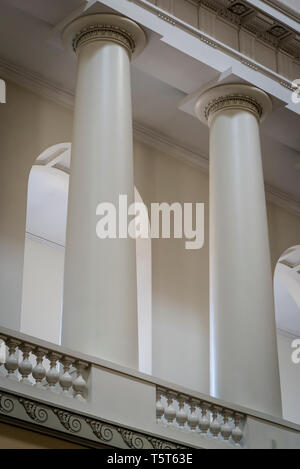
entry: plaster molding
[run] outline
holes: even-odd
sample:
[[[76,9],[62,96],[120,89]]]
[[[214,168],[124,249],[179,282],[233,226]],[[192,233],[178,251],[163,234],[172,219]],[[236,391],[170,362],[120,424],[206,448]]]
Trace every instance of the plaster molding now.
[[[269,5],[273,8],[286,15],[292,19],[296,22],[300,22],[300,14],[290,7],[277,0],[263,0],[264,2],[265,3]]]
[[[111,25],[100,24],[96,24],[83,29],[76,34],[74,38],[72,43],[74,52],[83,45],[99,40],[108,40],[116,43],[122,46],[127,50],[130,55],[134,52],[136,46],[134,36],[127,31],[117,26]]]
[[[67,49],[76,53],[80,46],[96,41],[111,41],[125,48],[130,56],[136,58],[145,48],[147,41],[145,33],[141,27],[135,22],[128,18],[117,14],[97,13],[92,13],[77,18],[69,23],[62,31],[62,39]]]
[[[249,31],[262,41],[267,44],[286,51],[292,54],[293,58],[296,59],[300,57],[300,42],[295,44],[293,42],[299,31],[296,31],[260,8],[245,0],[241,0],[238,2],[234,2],[226,0],[200,0],[200,5],[204,5],[231,24],[238,25],[239,27]]]
[[[230,94],[232,95],[223,96],[216,98],[208,103],[205,108],[204,113],[207,120],[209,120],[213,115],[219,111],[227,109],[243,109],[250,112],[256,116],[259,120],[261,118],[263,111],[262,107],[259,102],[252,97],[240,94]]]
[[[261,12],[252,5],[249,5],[246,15],[248,20],[246,21],[244,15],[232,14],[226,11],[230,9],[221,5],[231,3],[232,4],[231,0],[200,0],[193,5],[198,9],[199,16],[201,7],[214,14],[218,18],[236,29],[237,37],[237,43],[236,47],[230,46],[216,38],[216,34],[212,32],[209,34],[198,26],[194,26],[186,22],[179,14],[175,15],[173,8],[169,12],[164,5],[158,0],[153,4],[146,0],[127,0],[138,5],[151,13],[156,15],[161,19],[197,37],[203,42],[212,47],[232,57],[241,63],[277,82],[282,86],[294,91],[292,80],[296,77],[285,70],[283,72],[278,65],[278,56],[279,52],[283,53],[290,58],[290,67],[297,63],[300,67],[300,41],[299,34],[293,30],[286,32],[279,37],[276,33],[272,35],[267,29],[271,22],[275,33],[281,27],[277,20]],[[254,40],[270,48],[276,57],[276,68],[271,68],[264,66],[261,62],[257,61],[251,56],[244,53],[241,48],[240,33],[242,30],[253,36]],[[247,21],[258,17],[261,23],[263,18],[267,19],[265,27],[257,28],[257,25]],[[182,0],[182,3],[190,3],[190,0]],[[242,4],[247,4],[246,0],[242,0]]]
[[[74,441],[88,447],[101,448],[106,447],[110,448],[129,449],[147,449],[152,450],[157,448],[166,450],[187,449],[188,447],[173,441],[162,439],[150,434],[147,434],[131,428],[120,427],[117,423],[88,417],[83,413],[76,412],[40,402],[36,399],[29,399],[15,393],[10,393],[0,388],[0,421],[45,434],[54,435],[63,439]]]
[[[263,121],[267,115],[271,113],[273,107],[271,99],[263,90],[251,85],[239,83],[229,83],[225,84],[221,84],[216,86],[208,87],[202,91],[195,104],[195,113],[201,122],[210,126],[216,113],[223,111],[236,109],[237,110],[243,110],[251,113],[256,117],[258,121]]]
[[[38,74],[27,70],[17,65],[0,58],[0,76],[35,93],[53,101],[73,111],[74,103],[74,93],[59,86],[59,84],[48,81]],[[156,131],[137,122],[134,122],[134,136],[137,140],[147,144],[154,148],[178,159],[207,173],[209,170],[209,161],[207,157],[201,154],[196,150],[180,143]],[[266,184],[266,192],[267,200],[279,206],[300,216],[300,200],[298,200],[291,194],[289,194],[271,185]]]

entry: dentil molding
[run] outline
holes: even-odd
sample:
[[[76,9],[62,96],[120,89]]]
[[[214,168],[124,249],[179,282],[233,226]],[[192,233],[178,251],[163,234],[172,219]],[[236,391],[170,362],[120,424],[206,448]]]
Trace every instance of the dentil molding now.
[[[245,0],[182,0],[178,1],[172,0],[127,0],[138,5],[174,26],[191,34],[211,47],[215,48],[237,60],[242,64],[270,78],[291,91],[295,89],[293,82],[298,76],[300,72],[300,34]]]
[[[69,90],[67,90],[52,82],[46,80],[40,75],[20,67],[12,63],[0,58],[0,77],[13,82],[29,90],[55,102],[69,109],[73,110],[74,104],[74,94]],[[144,143],[175,158],[201,170],[208,173],[209,169],[209,159],[193,148],[180,144],[175,140],[137,122],[134,122],[134,135],[135,139]],[[300,216],[300,200],[296,199],[293,195],[282,191],[276,187],[266,184],[266,196],[269,201],[282,208],[292,212]]]

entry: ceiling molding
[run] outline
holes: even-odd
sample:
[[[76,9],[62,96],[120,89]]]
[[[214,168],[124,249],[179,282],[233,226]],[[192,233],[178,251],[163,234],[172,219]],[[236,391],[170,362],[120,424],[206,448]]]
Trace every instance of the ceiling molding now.
[[[264,2],[285,15],[297,22],[300,22],[300,14],[291,7],[284,5],[281,1],[277,0],[263,0]]]
[[[296,199],[293,195],[283,191],[274,186],[267,184],[265,184],[266,193],[266,197],[268,201],[282,208],[300,216],[300,200]]]
[[[59,84],[50,82],[45,79],[40,75],[22,68],[17,65],[0,58],[0,77],[13,82],[29,90],[68,108],[73,110],[74,104],[74,95],[72,91],[61,88]],[[185,146],[166,136],[137,122],[134,122],[134,137],[138,140],[151,146],[158,150],[168,154],[173,157],[201,170],[208,173],[209,169],[209,161],[207,157],[200,154],[195,149]],[[266,184],[266,199],[286,210],[290,211],[300,216],[300,200],[298,200],[292,195],[280,190],[276,187]]]
[[[278,70],[279,61],[278,58],[278,52],[284,52],[286,57],[290,57],[291,63],[300,64],[299,60],[300,56],[300,42],[298,39],[299,34],[292,30],[279,38],[274,34],[270,34],[265,27],[259,28],[256,25],[251,23],[244,24],[245,19],[243,16],[230,12],[228,8],[224,6],[224,2],[232,0],[180,0],[184,3],[190,4],[195,1],[194,5],[199,8],[204,8],[212,12],[218,18],[236,28],[237,31],[242,30],[246,31],[255,38],[258,43],[263,43],[275,52],[276,60],[276,70],[266,66],[252,57],[253,51],[251,57],[240,50],[240,46],[234,48],[216,38],[215,32],[206,33],[199,26],[194,26],[180,18],[179,14],[174,15],[174,3],[161,3],[163,0],[156,0],[156,3],[151,3],[147,0],[127,0],[134,3],[165,21],[197,37],[203,42],[240,62],[241,64],[245,65],[278,83],[283,87],[293,91],[296,89],[293,83],[294,76],[292,77]],[[250,4],[245,16],[249,16],[248,20],[256,18],[256,15],[261,15],[261,11]],[[280,27],[281,23],[273,17],[273,28]],[[241,0],[243,5],[247,3],[247,0]],[[264,14],[264,17],[270,16],[271,15]],[[254,16],[250,15],[251,10]],[[215,30],[215,23],[212,29]]]
[[[168,154],[175,158],[188,164],[195,167],[199,168],[204,171],[208,173],[209,169],[209,162],[208,158],[202,155],[194,149],[184,146],[164,135],[137,122],[134,122],[134,137],[138,140],[153,147],[158,150]]]

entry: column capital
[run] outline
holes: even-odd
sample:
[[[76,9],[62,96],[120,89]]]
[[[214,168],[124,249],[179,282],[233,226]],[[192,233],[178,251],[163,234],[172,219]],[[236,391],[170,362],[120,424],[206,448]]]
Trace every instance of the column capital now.
[[[196,115],[203,123],[207,123],[210,125],[214,116],[218,113],[227,110],[244,110],[254,114],[259,121],[263,121],[267,115],[272,111],[272,102],[270,97],[262,90],[253,86],[245,84],[226,84],[216,86],[205,91],[199,98],[196,103],[195,108]]]
[[[130,55],[135,57],[141,53],[145,46],[147,41],[146,36],[142,28],[136,23],[128,18],[113,14],[106,14],[96,13],[79,17],[67,25],[64,29],[62,34],[63,40],[69,50],[77,53],[80,47],[86,44],[97,41],[110,41],[118,44],[126,49]]]

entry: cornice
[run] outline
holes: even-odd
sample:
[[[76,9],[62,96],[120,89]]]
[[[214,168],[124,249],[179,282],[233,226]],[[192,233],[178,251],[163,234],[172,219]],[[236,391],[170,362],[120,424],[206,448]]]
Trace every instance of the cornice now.
[[[62,88],[59,84],[48,81],[38,74],[27,70],[0,58],[0,77],[13,82],[29,90],[55,102],[73,111],[74,103],[74,95],[72,91]],[[183,145],[172,139],[156,131],[137,122],[134,122],[134,137],[138,140],[151,146],[158,150],[168,154],[173,157],[205,172],[208,173],[209,169],[209,161],[207,157],[201,154],[193,148]],[[288,193],[284,192],[273,186],[266,184],[266,196],[269,201],[279,206],[300,216],[300,201]]]
[[[106,448],[133,449],[166,450],[187,449],[188,447],[173,441],[162,439],[154,435],[141,432],[135,429],[123,427],[114,422],[110,422],[82,414],[69,409],[46,404],[44,402],[0,389],[0,421],[64,439],[72,441],[87,447],[98,448]]]
[[[230,14],[224,6],[224,2],[231,4],[233,0],[197,0],[196,6],[203,8],[212,12],[220,19],[230,24],[240,31],[244,30],[251,34],[257,41],[262,43],[275,51],[278,59],[278,52],[284,52],[295,63],[299,63],[300,57],[300,41],[297,34],[294,30],[279,37],[269,32],[266,27],[259,28],[249,20],[256,18],[256,11],[250,4],[245,15]],[[136,4],[174,26],[179,28],[195,36],[201,41],[213,48],[222,52],[237,60],[241,63],[277,82],[282,86],[292,91],[295,89],[290,78],[279,73],[279,71],[266,67],[261,63],[244,54],[238,49],[231,47],[203,31],[199,26],[195,27],[187,23],[178,16],[174,16],[174,8],[171,7],[167,9],[152,3],[147,0],[127,0]],[[257,13],[260,13],[260,18],[268,19],[268,15],[257,9]],[[274,19],[273,24],[274,28],[280,27],[281,23]],[[191,0],[180,0],[183,2],[191,2]],[[243,4],[247,4],[246,0],[241,0]],[[159,5],[160,0],[156,0]],[[250,11],[254,14],[248,14]]]
[[[257,38],[274,47],[291,53],[294,59],[299,59],[300,55],[300,42],[293,43],[299,32],[284,23],[262,9],[245,0],[234,1],[228,0],[199,0],[199,4],[213,11],[228,22],[241,28],[252,32]],[[273,8],[279,9],[273,3]],[[296,22],[300,18],[294,18]]]

